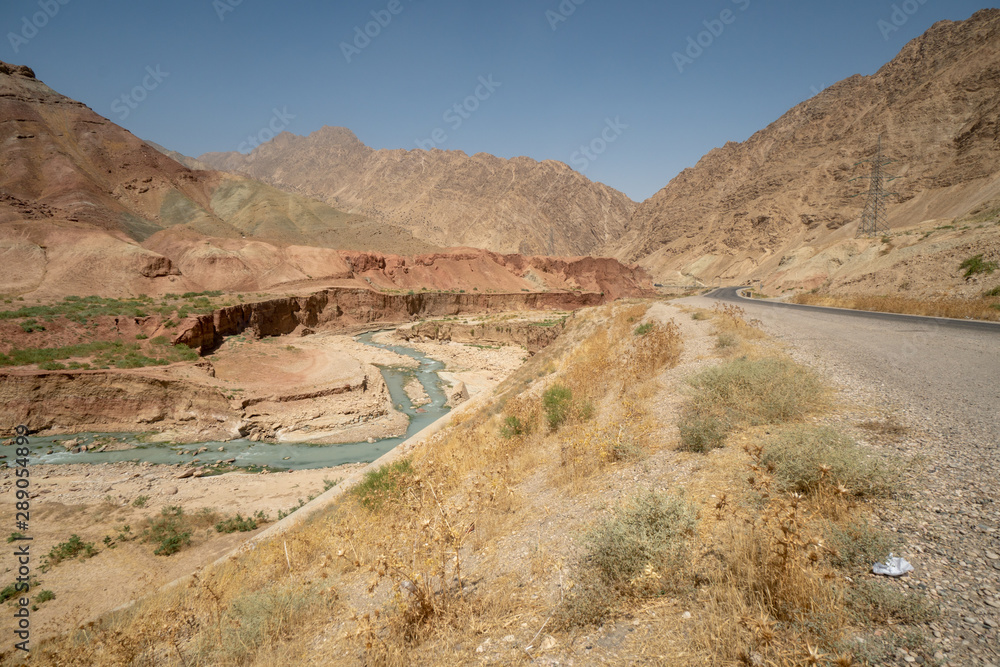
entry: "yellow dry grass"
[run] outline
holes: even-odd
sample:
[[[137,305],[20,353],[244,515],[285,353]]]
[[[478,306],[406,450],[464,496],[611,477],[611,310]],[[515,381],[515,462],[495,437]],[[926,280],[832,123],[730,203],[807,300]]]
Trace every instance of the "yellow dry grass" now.
[[[881,312],[964,319],[1000,321],[1000,297],[984,297],[972,299],[948,298],[921,299],[899,296],[871,295],[840,296],[806,293],[794,296],[792,303]]]

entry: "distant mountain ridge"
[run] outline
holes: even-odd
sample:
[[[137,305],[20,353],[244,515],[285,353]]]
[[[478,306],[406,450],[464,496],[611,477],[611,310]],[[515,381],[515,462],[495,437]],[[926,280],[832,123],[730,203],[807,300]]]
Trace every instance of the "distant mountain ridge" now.
[[[347,128],[325,127],[303,138],[286,132],[248,153],[208,153],[197,158],[216,169],[241,174],[292,192],[321,199],[334,206],[407,229],[418,238],[443,246],[474,246],[494,251],[526,254],[591,255],[620,237],[636,205],[626,195],[605,185],[593,182],[561,162],[518,157],[509,160],[482,153],[470,156],[461,151],[423,150],[375,150],[365,145]]]

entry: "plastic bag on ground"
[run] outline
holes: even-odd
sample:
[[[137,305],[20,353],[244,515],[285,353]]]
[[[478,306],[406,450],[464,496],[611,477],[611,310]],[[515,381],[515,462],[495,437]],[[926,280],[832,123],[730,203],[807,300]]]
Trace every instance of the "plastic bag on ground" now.
[[[898,577],[914,570],[913,566],[903,558],[899,557],[894,557],[891,552],[888,559],[884,562],[875,563],[872,570],[875,574]]]

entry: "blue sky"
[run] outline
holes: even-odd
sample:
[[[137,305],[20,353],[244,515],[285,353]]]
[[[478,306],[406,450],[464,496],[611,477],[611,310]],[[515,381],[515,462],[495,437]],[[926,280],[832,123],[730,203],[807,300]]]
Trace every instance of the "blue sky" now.
[[[193,156],[209,151],[245,150],[277,128],[305,135],[325,125],[348,127],[373,148],[427,147],[560,160],[640,201],[650,196],[715,146],[745,139],[821,89],[856,73],[871,74],[937,20],[963,20],[985,5],[964,0],[826,1],[719,0],[679,2],[647,0],[466,0],[363,0],[348,2],[237,0],[3,0],[0,10],[0,60],[31,66],[50,87],[82,102],[141,137]]]

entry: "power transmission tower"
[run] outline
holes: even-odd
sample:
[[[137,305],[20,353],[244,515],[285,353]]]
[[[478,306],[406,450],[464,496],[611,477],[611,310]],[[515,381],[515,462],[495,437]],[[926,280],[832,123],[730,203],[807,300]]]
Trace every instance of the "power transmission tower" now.
[[[896,161],[883,157],[882,150],[881,133],[878,139],[877,155],[872,159],[859,162],[854,166],[866,163],[871,163],[870,186],[868,192],[857,195],[867,194],[868,199],[862,216],[862,220],[855,237],[874,237],[880,234],[889,234],[890,232],[887,222],[887,205],[884,198],[888,195],[895,195],[895,192],[886,192],[884,188],[885,183],[897,179],[893,176],[887,176],[882,168]],[[866,177],[858,177],[850,181],[858,180]]]

